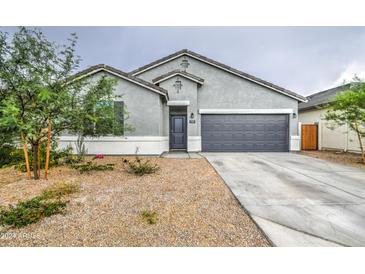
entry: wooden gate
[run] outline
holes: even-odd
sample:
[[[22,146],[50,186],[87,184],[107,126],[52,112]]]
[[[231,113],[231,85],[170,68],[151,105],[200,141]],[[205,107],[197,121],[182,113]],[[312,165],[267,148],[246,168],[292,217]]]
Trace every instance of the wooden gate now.
[[[318,125],[312,124],[303,124],[301,128],[302,135],[301,138],[301,149],[304,150],[317,150],[318,148]]]

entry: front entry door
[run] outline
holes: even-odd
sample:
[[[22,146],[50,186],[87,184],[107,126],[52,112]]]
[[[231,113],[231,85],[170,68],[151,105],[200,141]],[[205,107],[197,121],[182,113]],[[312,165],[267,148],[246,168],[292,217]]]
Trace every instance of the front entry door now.
[[[171,115],[170,118],[170,149],[186,149],[187,145],[185,144],[187,144],[186,115]]]

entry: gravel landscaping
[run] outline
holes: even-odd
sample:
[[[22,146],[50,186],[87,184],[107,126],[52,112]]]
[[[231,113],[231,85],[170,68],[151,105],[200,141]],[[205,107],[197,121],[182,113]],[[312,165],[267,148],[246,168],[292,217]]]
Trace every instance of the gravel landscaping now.
[[[362,163],[361,159],[361,155],[359,154],[345,152],[329,151],[301,151],[300,153],[304,155],[316,158],[330,161],[335,163],[353,166],[356,167],[365,169],[365,165]]]
[[[127,173],[123,168],[121,157],[107,157],[96,161],[100,163],[114,163],[114,171],[96,171],[80,174],[77,170],[64,166],[51,169],[49,180],[26,180],[26,175],[11,168],[0,169],[0,205],[4,206],[39,195],[44,189],[53,184],[63,182],[80,184],[81,188],[79,192],[70,195],[65,215],[60,214],[45,218],[38,222],[19,229],[0,227],[0,246],[266,246],[270,245],[262,233],[245,213],[220,177],[205,159],[182,159],[150,158],[151,162],[159,164],[160,168],[155,174],[140,176]]]

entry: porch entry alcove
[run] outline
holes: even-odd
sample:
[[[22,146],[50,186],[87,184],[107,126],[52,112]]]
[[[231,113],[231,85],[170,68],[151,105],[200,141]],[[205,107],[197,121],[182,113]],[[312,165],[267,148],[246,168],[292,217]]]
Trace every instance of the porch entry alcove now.
[[[187,107],[185,106],[170,106],[169,109],[169,146],[170,150],[186,150],[187,148]]]

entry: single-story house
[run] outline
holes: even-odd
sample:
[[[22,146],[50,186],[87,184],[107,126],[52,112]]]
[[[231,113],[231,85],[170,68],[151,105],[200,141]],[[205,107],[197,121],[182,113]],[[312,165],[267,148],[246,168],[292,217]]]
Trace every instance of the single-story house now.
[[[299,121],[303,126],[310,125],[316,125],[317,137],[317,144],[316,148],[319,150],[334,150],[354,152],[360,152],[360,148],[357,134],[346,125],[344,125],[339,127],[335,126],[329,121],[324,120],[324,116],[326,112],[326,107],[331,100],[338,94],[345,91],[350,88],[350,83],[313,94],[307,97],[308,101],[299,103]]]
[[[127,73],[106,65],[97,65],[78,73],[78,76],[97,77],[101,74],[107,74],[118,79],[118,83],[115,89],[116,95],[122,95],[121,102],[127,108],[129,115],[128,123],[134,127],[134,131],[126,132],[124,136],[108,136],[86,139],[86,144],[89,154],[103,153],[108,154],[133,154],[137,151],[141,154],[159,154],[171,150],[186,150],[190,152],[202,151],[206,152],[287,151],[295,151],[300,149],[300,141],[298,125],[298,102],[306,102],[306,98],[298,94],[191,51],[184,49]],[[61,147],[76,142],[76,136],[61,136],[60,141]]]

